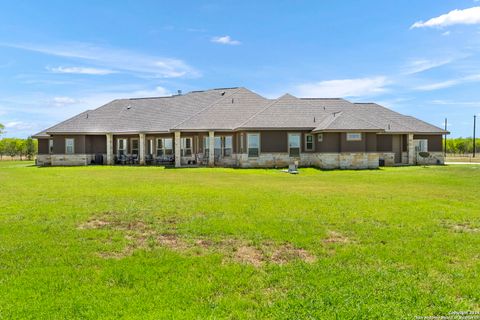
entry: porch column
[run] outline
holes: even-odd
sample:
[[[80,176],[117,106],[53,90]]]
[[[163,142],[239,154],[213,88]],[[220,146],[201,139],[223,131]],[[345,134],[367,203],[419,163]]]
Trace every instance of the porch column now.
[[[408,134],[408,164],[413,165],[415,164],[415,148],[413,140],[413,134]]]
[[[145,135],[144,133],[140,133],[139,136],[139,164],[141,165],[145,165]]]
[[[214,166],[214,155],[215,157],[214,150],[215,146],[214,135],[214,131],[209,131],[209,152],[208,165],[210,166]]]
[[[181,167],[181,132],[177,131],[175,131],[174,134],[174,140],[175,158],[175,167]]]
[[[111,133],[107,133],[106,135],[107,161],[107,165],[113,165],[114,163],[113,143],[113,134]]]

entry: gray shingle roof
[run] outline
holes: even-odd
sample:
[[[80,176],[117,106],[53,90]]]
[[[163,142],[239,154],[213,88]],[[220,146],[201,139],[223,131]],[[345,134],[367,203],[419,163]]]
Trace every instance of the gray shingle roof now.
[[[201,91],[193,91],[184,95],[165,97],[125,99],[114,100],[94,110],[88,110],[62,122],[35,135],[35,137],[45,137],[50,134],[71,133],[106,133],[167,132],[177,130],[192,131],[223,130],[288,129],[292,128],[319,131],[368,131],[398,133],[446,133],[442,129],[410,116],[403,115],[374,103],[353,103],[340,98],[299,98],[286,94],[277,99],[267,99],[245,88],[223,88]]]

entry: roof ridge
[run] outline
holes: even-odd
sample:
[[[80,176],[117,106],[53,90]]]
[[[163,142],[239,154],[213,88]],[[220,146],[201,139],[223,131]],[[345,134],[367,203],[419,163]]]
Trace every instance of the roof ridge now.
[[[350,113],[349,115],[354,118],[359,119],[367,123],[376,127],[380,128],[381,127],[374,123],[373,123],[366,119],[360,116]],[[385,130],[385,128],[382,129]],[[348,109],[347,112],[349,111]]]
[[[258,115],[269,108],[275,104],[280,101],[280,98],[276,98],[278,99],[275,99],[265,106],[265,107],[254,114],[246,120],[240,124],[236,127],[233,129],[237,129],[240,128],[248,122],[253,119]]]
[[[325,128],[329,126],[330,125],[342,115],[343,111],[339,111],[337,112],[333,112],[328,114],[328,116],[324,119],[316,126],[314,130],[317,130],[324,122],[325,124]],[[336,118],[335,114],[339,113],[339,116],[337,117]],[[324,129],[319,129],[322,130]]]
[[[216,100],[209,105],[208,105],[204,108],[182,121],[177,124],[170,129],[170,130],[174,129],[178,127],[182,124],[186,122],[196,116],[207,110],[215,105],[219,102],[227,98],[240,91],[241,89],[242,88],[237,88],[237,90],[227,95],[227,94],[221,97],[220,99]]]

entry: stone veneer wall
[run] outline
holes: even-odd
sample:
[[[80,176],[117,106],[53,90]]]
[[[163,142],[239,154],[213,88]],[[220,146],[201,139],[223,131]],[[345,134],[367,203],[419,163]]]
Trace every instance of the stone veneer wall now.
[[[38,154],[36,157],[36,165],[39,166],[48,166],[52,165],[51,160],[51,156],[50,154],[44,155],[46,154]]]
[[[63,154],[63,155],[52,154],[47,156],[50,157],[50,165],[55,166],[74,166],[89,165],[95,158],[95,154],[71,154],[67,155]],[[103,163],[106,164],[106,154],[103,154]],[[42,165],[38,163],[40,162],[37,155],[37,165]]]
[[[296,158],[291,157],[286,153],[261,153],[259,157],[250,158],[245,154],[234,154],[228,158],[223,158],[215,165],[224,166],[250,168],[262,167],[266,168],[285,167],[297,161],[299,165],[304,167],[308,166],[312,166],[324,169],[369,169],[378,168],[379,164],[379,153],[353,152],[351,153],[301,153],[300,157]]]
[[[417,154],[416,157],[416,164],[421,165],[427,164],[426,165],[444,164],[444,153],[442,152],[429,152],[430,156],[429,157],[424,159]]]
[[[265,168],[286,167],[298,160],[299,166],[311,166],[326,169],[371,169],[378,168],[379,164],[379,159],[384,159],[386,167],[395,165],[394,160],[395,153],[383,152],[384,153],[369,152],[353,152],[351,153],[301,153],[300,158],[292,158],[286,153],[261,153],[259,157],[255,158],[250,158],[245,154],[234,154],[230,157],[220,159],[216,164],[217,166],[250,168],[261,167]],[[96,155],[90,154],[75,154],[73,155],[37,155],[35,163],[39,166],[46,166],[50,165],[57,166],[68,166],[89,165]],[[430,152],[430,157],[424,160],[417,155],[417,164],[437,164],[437,160],[444,165],[444,156],[442,152]],[[106,164],[106,154],[103,155],[104,164]],[[191,160],[195,157],[187,157]],[[182,159],[182,163],[187,159]]]
[[[379,153],[379,159],[383,159],[385,162],[385,166],[394,166],[395,164],[395,153],[391,152],[381,152],[383,153]]]

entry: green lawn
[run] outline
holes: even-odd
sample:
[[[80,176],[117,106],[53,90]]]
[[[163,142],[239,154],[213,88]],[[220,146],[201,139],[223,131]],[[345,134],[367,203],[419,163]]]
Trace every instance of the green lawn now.
[[[302,169],[300,175],[289,175],[276,170],[194,169],[168,169],[149,167],[92,167],[36,168],[28,162],[0,162],[0,318],[65,319],[130,318],[145,319],[222,318],[397,319],[412,319],[416,316],[446,315],[450,312],[463,310],[480,311],[480,166],[410,167],[363,171],[326,171]]]

